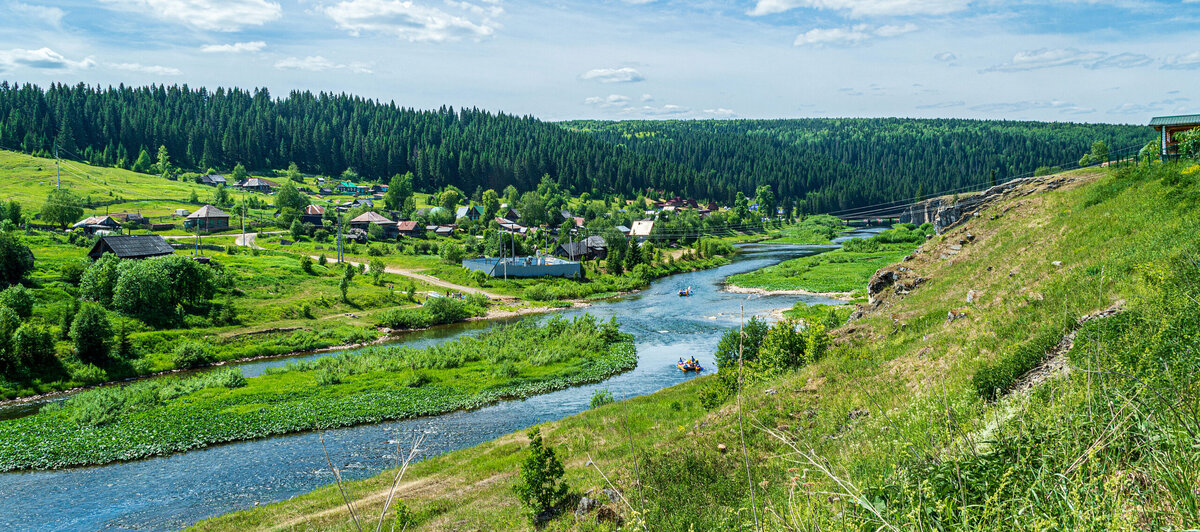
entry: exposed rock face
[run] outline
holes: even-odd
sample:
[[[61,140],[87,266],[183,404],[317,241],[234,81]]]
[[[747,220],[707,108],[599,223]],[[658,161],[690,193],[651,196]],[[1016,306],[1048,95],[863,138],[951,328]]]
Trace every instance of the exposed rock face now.
[[[1074,180],[1074,178],[1056,175],[1052,176],[1040,176],[1016,179],[997,185],[979,193],[958,197],[945,197],[933,198],[913,204],[900,216],[900,221],[920,225],[924,223],[931,223],[939,234],[959,224],[980,211],[986,206],[1018,188],[1027,185],[1039,186],[1044,185],[1047,190],[1053,190]],[[1032,193],[1033,189],[1027,189],[1021,195]]]

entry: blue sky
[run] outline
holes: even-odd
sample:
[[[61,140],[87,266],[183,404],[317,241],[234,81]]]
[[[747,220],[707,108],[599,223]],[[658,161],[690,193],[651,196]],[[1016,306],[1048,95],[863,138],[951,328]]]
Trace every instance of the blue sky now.
[[[751,0],[736,2],[649,0],[535,1],[495,0],[67,0],[56,2],[0,0],[0,78],[11,82],[145,85],[152,83],[269,88],[276,97],[293,90],[347,92],[418,108],[470,106],[549,119],[756,118],[871,116],[991,118],[1089,122],[1145,123],[1153,115],[1200,112],[1200,0],[1173,1],[1133,0]]]

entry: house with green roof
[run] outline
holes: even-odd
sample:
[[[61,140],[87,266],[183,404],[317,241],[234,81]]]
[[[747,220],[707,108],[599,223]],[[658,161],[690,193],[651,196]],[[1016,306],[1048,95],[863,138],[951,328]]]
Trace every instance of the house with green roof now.
[[[1164,116],[1152,118],[1149,125],[1158,132],[1160,140],[1160,156],[1163,161],[1179,156],[1178,152],[1176,135],[1193,129],[1200,128],[1200,114],[1186,115]]]

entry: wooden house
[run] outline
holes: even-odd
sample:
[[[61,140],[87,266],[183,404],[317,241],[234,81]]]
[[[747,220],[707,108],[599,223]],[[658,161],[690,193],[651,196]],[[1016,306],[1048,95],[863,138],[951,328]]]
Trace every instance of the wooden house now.
[[[122,259],[142,259],[170,255],[175,251],[160,235],[111,235],[100,238],[88,253],[88,257],[95,261],[106,253],[111,253]]]
[[[228,228],[230,225],[230,215],[211,205],[205,205],[184,219],[184,229],[194,229],[198,226],[200,231],[206,232]]]

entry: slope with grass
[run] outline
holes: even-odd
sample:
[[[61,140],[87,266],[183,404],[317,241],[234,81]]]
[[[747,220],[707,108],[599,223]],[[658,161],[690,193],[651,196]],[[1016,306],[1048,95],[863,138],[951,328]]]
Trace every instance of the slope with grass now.
[[[962,226],[923,245],[904,267],[927,280],[906,294],[883,289],[858,318],[833,331],[828,353],[806,367],[774,376],[752,374],[740,398],[705,412],[696,397],[716,380],[708,377],[540,426],[546,442],[562,457],[572,490],[594,497],[610,486],[626,497],[600,501],[634,527],[643,520],[653,530],[753,529],[757,520],[764,530],[961,529],[1180,529],[1200,523],[1195,486],[1200,484],[1200,460],[1195,446],[1200,408],[1193,372],[1200,362],[1200,244],[1188,235],[1200,234],[1200,166],[1154,164],[1150,168],[1076,171],[1063,175],[1056,190],[1030,184],[1001,199]],[[520,433],[410,466],[394,494],[411,510],[415,529],[526,529],[528,520],[511,490],[528,441]],[[201,522],[196,529],[352,529],[340,491],[331,486],[294,499]],[[364,515],[377,515],[390,491],[392,472],[346,485],[346,495]],[[605,530],[596,513],[565,513],[546,524],[545,530]],[[1038,368],[1072,331],[1078,331],[1060,369]],[[1031,367],[1045,373],[1025,392],[1009,391]],[[1120,303],[1121,313],[1080,324],[1080,319]]]

